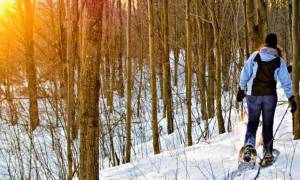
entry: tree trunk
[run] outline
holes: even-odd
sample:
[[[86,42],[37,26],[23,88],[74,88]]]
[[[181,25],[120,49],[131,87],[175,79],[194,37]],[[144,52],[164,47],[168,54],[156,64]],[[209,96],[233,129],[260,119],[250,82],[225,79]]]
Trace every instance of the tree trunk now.
[[[164,102],[166,108],[167,124],[167,128],[168,134],[169,134],[173,133],[174,129],[173,124],[173,119],[172,100],[171,82],[170,73],[170,69],[169,50],[169,32],[168,13],[168,0],[163,0],[163,34],[164,54],[163,73],[164,86],[163,84]]]
[[[263,44],[266,31],[266,14],[267,8],[265,2],[262,1],[264,0],[246,0],[246,6],[247,20],[249,39],[250,49],[252,52],[256,50]]]
[[[207,35],[206,44],[207,42],[206,50],[208,62],[208,82],[207,86],[209,87],[207,90],[207,94],[208,98],[207,102],[208,112],[208,118],[213,118],[215,115],[215,106],[214,99],[215,95],[214,91],[215,87],[214,82],[215,84],[215,64],[213,46],[214,39],[212,25],[210,24],[208,25],[207,26]]]
[[[131,128],[132,106],[131,108],[132,94],[131,90],[132,88],[132,71],[131,52],[131,33],[130,35],[131,29],[131,0],[128,0],[127,19],[127,32],[126,38],[127,36],[127,43],[126,41],[127,47],[126,45],[127,51],[126,56],[127,64],[127,101],[126,108],[127,112],[126,121],[126,158],[125,162],[127,163],[130,162],[131,156]]]
[[[214,9],[210,9],[209,8],[212,19],[213,30],[214,38],[214,43],[216,58],[216,64],[215,69],[216,67],[215,75],[216,79],[215,86],[215,94],[217,110],[217,115],[219,134],[221,134],[225,132],[225,130],[224,121],[222,113],[222,100],[221,102],[222,94],[222,82],[221,73],[222,69],[221,68],[222,64],[221,53],[221,41],[220,28],[218,23],[218,19],[216,19],[216,15]]]
[[[78,127],[75,121],[75,95],[74,91],[75,72],[74,74],[75,68],[75,63],[78,57],[77,50],[78,52],[78,31],[79,33],[78,24],[78,0],[71,0],[68,5],[67,18],[68,16],[67,36],[68,34],[67,41],[68,45],[67,52],[67,63],[68,61],[67,68],[68,79],[67,84],[67,112],[68,116],[67,123],[67,148],[68,170],[68,179],[71,180],[73,172],[72,171],[72,139],[76,139],[77,137],[77,133]]]
[[[174,56],[174,85],[177,89],[178,83],[178,68],[179,54],[179,50],[180,50],[178,46],[178,30],[177,23],[178,19],[177,14],[177,5],[175,2],[175,8],[174,27],[174,31],[175,45],[173,50]]]
[[[152,114],[152,128],[153,140],[153,144],[154,154],[158,154],[160,153],[159,136],[158,126],[157,115],[157,98],[156,79],[156,71],[155,73],[156,65],[156,61],[154,57],[154,50],[153,46],[154,40],[154,27],[153,4],[153,0],[148,0],[148,22],[149,50],[150,71],[151,91],[152,100],[151,98],[152,109],[151,116]]]
[[[187,98],[187,136],[188,146],[190,146],[193,144],[192,139],[192,115],[191,108],[192,104],[191,99],[191,95],[192,75],[192,54],[191,39],[192,35],[191,33],[190,16],[190,8],[191,0],[187,0],[185,1],[186,15],[186,40],[186,74],[187,72],[186,78],[187,76],[186,84],[186,88],[187,94],[186,92]]]
[[[122,4],[121,0],[118,0],[118,13],[119,21],[118,34],[119,38],[118,50],[119,54],[118,61],[118,90],[119,96],[124,97],[124,90],[123,73],[123,63],[122,59],[123,49],[123,43],[122,39],[123,33],[122,26],[123,28],[122,11]]]
[[[103,1],[95,0],[86,0],[86,13],[84,17],[83,43],[83,58],[81,59],[80,70],[80,85],[79,98],[80,110],[79,114],[80,122],[80,156],[79,179],[83,180],[88,179],[94,180],[95,179],[99,179],[99,112],[99,62],[101,57],[98,50],[101,49],[102,21]]]
[[[196,19],[198,32],[197,33],[198,46],[197,50],[198,58],[198,74],[197,72],[198,78],[198,86],[201,104],[201,117],[205,122],[205,133],[204,137],[207,138],[208,134],[208,124],[207,111],[207,107],[206,96],[207,98],[206,89],[207,89],[206,84],[205,78],[206,70],[206,60],[204,59],[207,59],[205,55],[206,47],[206,38],[207,30],[205,24],[201,24],[201,19],[199,18],[201,14],[200,3],[201,2],[197,1],[196,5],[198,17]]]
[[[248,25],[247,10],[247,0],[243,0],[243,4],[244,18],[244,22],[245,20],[244,24],[245,38],[245,48],[246,54],[245,52],[247,59],[250,55],[249,48],[249,40],[248,29]]]
[[[293,125],[293,129],[294,139],[300,139],[300,107],[299,109],[300,103],[299,91],[300,71],[300,1],[296,0],[292,0],[292,24],[293,44],[293,75],[293,90],[296,101],[298,106],[297,110],[294,114]]]
[[[24,50],[25,55],[26,75],[28,82],[29,104],[29,111],[30,123],[31,131],[34,131],[39,124],[39,119],[37,93],[37,85],[36,68],[34,60],[34,51],[33,30],[33,5],[30,0],[25,0],[23,1],[18,1],[18,8],[20,12],[20,14],[23,14],[22,23],[23,28],[24,44],[25,52]],[[21,8],[24,7],[24,9]]]
[[[62,66],[62,76],[61,89],[61,93],[65,101],[67,97],[67,37],[66,24],[65,26],[66,21],[65,16],[66,18],[65,4],[64,0],[58,0],[58,4],[59,22],[59,29],[60,37],[59,44],[59,54]]]

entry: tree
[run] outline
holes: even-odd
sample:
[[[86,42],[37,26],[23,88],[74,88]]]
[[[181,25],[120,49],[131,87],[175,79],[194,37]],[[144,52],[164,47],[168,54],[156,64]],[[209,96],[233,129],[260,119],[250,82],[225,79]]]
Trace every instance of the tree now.
[[[215,115],[215,91],[214,93],[215,87],[215,62],[214,47],[214,43],[213,28],[211,24],[209,24],[205,27],[207,28],[207,32],[206,51],[206,55],[208,59],[208,81],[207,86],[209,87],[207,90],[207,100],[208,114],[208,118],[213,118]]]
[[[123,44],[122,46],[123,40],[122,35],[123,31],[123,27],[122,10],[122,4],[121,0],[118,0],[118,15],[119,21],[118,34],[119,38],[118,43],[118,49],[119,53],[118,62],[118,91],[120,96],[123,97],[124,97],[124,91],[123,74],[123,63],[122,58]]]
[[[33,30],[33,14],[34,10],[33,7],[34,7],[31,1],[32,0],[25,0],[23,1],[19,0],[17,6],[18,4],[18,10],[20,14],[21,18],[22,26],[23,30],[24,46],[25,51],[24,52],[25,56],[26,74],[27,79],[28,83],[29,105],[29,111],[30,123],[31,131],[34,131],[39,124],[38,102],[37,95],[37,81],[36,68],[34,58],[34,51]]]
[[[266,20],[267,15],[266,17],[267,10],[266,3],[262,0],[246,0],[246,11],[248,30],[250,49],[252,52],[256,50],[262,43],[264,38],[267,31]]]
[[[247,10],[247,0],[243,0],[243,5],[244,19],[245,23],[244,23],[245,39],[245,45],[246,57],[248,58],[250,54],[249,53],[249,44],[248,29],[248,25]]]
[[[296,101],[299,107],[300,105],[299,89],[300,73],[300,23],[300,1],[296,0],[292,0],[292,28],[293,56],[293,84],[293,90]],[[300,109],[298,106],[298,108],[294,115],[293,125],[293,129],[294,139],[300,139]]]
[[[132,106],[131,108],[132,94],[131,90],[132,88],[132,72],[131,53],[131,34],[130,36],[131,29],[130,31],[131,23],[131,0],[128,0],[127,19],[127,36],[126,34],[127,39],[126,43],[127,45],[126,49],[127,49],[126,57],[127,73],[127,99],[126,110],[127,114],[126,119],[126,158],[125,162],[130,162],[131,150],[131,130]]]
[[[200,8],[200,1],[196,1],[196,8],[198,17],[196,17],[197,29],[197,43],[198,47],[196,47],[197,49],[198,67],[197,76],[199,92],[201,107],[201,116],[203,121],[204,119],[205,123],[205,133],[204,137],[207,138],[208,134],[209,126],[208,128],[207,108],[207,103],[206,101],[207,97],[206,89],[207,89],[205,77],[206,71],[206,62],[207,56],[205,56],[206,49],[207,33],[206,24],[201,22],[201,18],[200,20],[201,15],[200,13],[205,10]]]
[[[67,14],[68,18],[67,35],[67,87],[67,118],[68,116],[67,123],[67,144],[68,172],[68,179],[71,180],[73,175],[72,170],[72,139],[76,139],[77,137],[77,125],[75,121],[75,95],[74,90],[75,72],[74,74],[75,68],[75,63],[77,59],[78,55],[77,53],[78,49],[78,13],[78,0],[71,0],[68,5]]]
[[[168,17],[169,19],[168,12],[168,0],[163,0],[163,35],[164,53],[163,72],[163,87],[164,99],[164,103],[166,107],[167,123],[168,129],[167,127],[168,134],[170,134],[174,131],[173,122],[173,117],[172,102],[172,98],[171,83],[170,72],[169,47],[169,28]]]
[[[221,30],[223,23],[224,22],[220,22],[218,14],[219,15],[220,13],[215,12],[220,10],[221,9],[217,6],[220,5],[214,2],[215,3],[211,3],[209,9],[211,17],[213,29],[214,39],[214,45],[216,57],[216,64],[215,69],[216,67],[215,75],[216,79],[215,86],[215,94],[217,110],[217,115],[219,134],[221,134],[225,132],[225,130],[224,121],[222,113],[222,102],[221,100],[222,96],[222,92],[221,88],[222,88],[221,68],[222,63],[221,54],[221,36],[222,30]]]
[[[152,97],[151,101],[152,113],[151,111],[152,119],[151,124],[152,124],[153,144],[154,154],[160,154],[159,137],[158,125],[157,116],[157,98],[156,79],[156,71],[155,73],[156,66],[156,62],[154,56],[154,51],[153,47],[154,39],[154,32],[153,28],[154,24],[153,7],[153,0],[148,0],[148,27],[149,47],[149,51],[150,71],[151,91],[151,97]]]
[[[67,38],[66,19],[66,14],[65,1],[63,0],[59,0],[57,1],[58,5],[58,11],[59,29],[59,42],[58,40],[59,45],[59,49],[58,51],[61,62],[60,62],[62,69],[62,79],[61,81],[62,93],[63,99],[64,97],[67,102],[67,82],[68,78],[67,69]]]
[[[186,0],[185,3],[185,9],[186,15],[185,19],[186,33],[186,71],[187,75],[185,76],[187,77],[186,82],[187,110],[187,136],[188,146],[190,146],[193,144],[192,139],[192,116],[191,107],[192,105],[191,98],[192,74],[192,51],[191,47],[192,39],[191,41],[192,35],[191,36],[190,13],[190,8],[191,0]]]
[[[104,1],[94,0],[87,0],[86,3],[85,10],[86,14],[84,18],[83,45],[84,43],[83,52],[83,57],[80,62],[80,77],[79,84],[80,88],[79,93],[79,104],[80,134],[80,156],[79,175],[79,179],[99,179],[99,84],[99,63],[101,56],[99,50],[101,45],[102,27],[102,14]]]

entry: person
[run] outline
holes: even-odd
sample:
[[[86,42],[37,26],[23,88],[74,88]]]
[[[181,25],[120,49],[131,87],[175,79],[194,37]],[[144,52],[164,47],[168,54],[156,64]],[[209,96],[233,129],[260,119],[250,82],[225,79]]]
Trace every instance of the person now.
[[[239,87],[237,95],[237,101],[240,102],[246,97],[248,112],[248,121],[243,150],[244,154],[243,159],[245,161],[250,161],[250,156],[254,151],[256,155],[255,144],[257,127],[258,129],[260,115],[262,114],[262,126],[263,148],[264,157],[263,160],[266,164],[273,162],[273,130],[274,116],[277,103],[277,95],[276,88],[277,80],[279,80],[289,101],[291,109],[291,113],[295,112],[297,108],[297,105],[294,97],[292,93],[292,85],[290,76],[285,62],[282,57],[282,53],[280,49],[277,45],[277,34],[271,33],[266,36],[264,47],[263,47],[258,51],[252,53],[246,62],[242,70],[240,78]]]

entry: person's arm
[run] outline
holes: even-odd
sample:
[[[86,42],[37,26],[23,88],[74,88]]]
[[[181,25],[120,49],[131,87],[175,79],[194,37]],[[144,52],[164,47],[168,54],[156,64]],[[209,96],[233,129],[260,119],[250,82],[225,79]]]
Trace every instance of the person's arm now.
[[[240,78],[239,86],[241,90],[245,90],[245,88],[252,75],[253,69],[253,61],[256,56],[258,53],[259,52],[254,52],[254,54],[253,52],[245,63],[241,73]]]
[[[283,89],[284,89],[285,94],[287,97],[288,98],[292,97],[292,84],[289,72],[288,71],[286,64],[282,58],[281,61],[281,62],[279,70],[277,75],[278,79],[279,80],[281,84]]]

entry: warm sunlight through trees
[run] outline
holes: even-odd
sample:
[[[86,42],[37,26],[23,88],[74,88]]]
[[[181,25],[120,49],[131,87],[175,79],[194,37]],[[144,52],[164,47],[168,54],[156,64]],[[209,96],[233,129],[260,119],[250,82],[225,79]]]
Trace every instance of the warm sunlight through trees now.
[[[5,10],[6,9],[10,7],[13,1],[11,0],[0,0],[0,13],[3,13]]]
[[[264,118],[254,118],[259,131],[269,129],[269,133],[260,133],[266,142],[265,134],[271,135],[272,124],[275,129],[280,119],[284,120],[274,143],[276,149],[280,144],[282,167],[278,166],[284,172],[298,173],[300,177],[300,148],[295,151],[297,142],[292,139],[300,139],[300,111],[295,109],[294,119],[289,110],[295,103],[300,104],[299,84],[300,74],[300,0],[0,0],[0,179],[80,179],[139,179],[143,175],[148,179],[200,179],[205,176],[216,175],[215,179],[231,179],[220,176],[236,168],[239,148],[244,145],[247,115],[253,114],[248,110],[249,96],[273,96],[271,106],[280,105],[276,110],[274,124],[271,117],[268,124],[264,124]],[[277,34],[278,44],[272,37],[273,47],[265,41],[265,36],[271,32]],[[280,86],[276,86],[275,75],[278,80],[285,80]],[[115,167],[115,172],[108,174],[110,167]],[[290,75],[294,84],[293,88],[290,87]],[[252,53],[258,49],[261,57]],[[261,149],[271,147],[268,142]],[[286,163],[295,169],[286,169]],[[237,102],[239,93],[242,103]],[[121,172],[121,167],[130,168]],[[290,148],[285,145],[292,141]],[[273,109],[267,115],[274,114]],[[294,160],[291,152],[295,152]],[[143,157],[147,161],[140,161]],[[138,169],[142,172],[134,173]],[[262,72],[266,69],[266,75]]]

